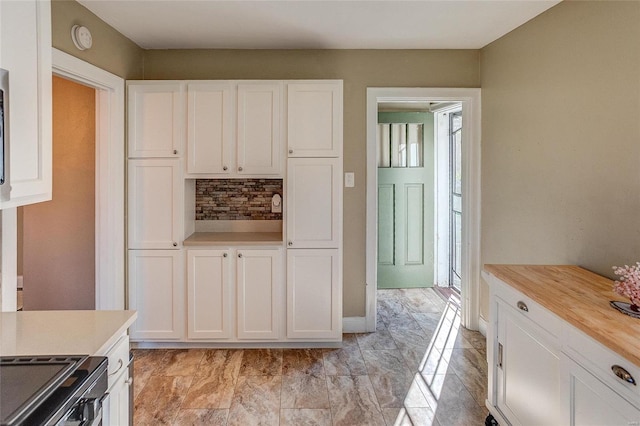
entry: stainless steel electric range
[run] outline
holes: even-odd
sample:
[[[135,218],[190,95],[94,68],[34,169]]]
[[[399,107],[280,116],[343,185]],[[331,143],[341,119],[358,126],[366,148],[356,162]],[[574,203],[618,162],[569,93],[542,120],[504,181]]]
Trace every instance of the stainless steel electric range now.
[[[97,426],[102,424],[102,405],[107,395],[107,357],[71,356],[38,356],[36,357],[0,357],[0,425],[5,426],[13,426],[18,425]]]

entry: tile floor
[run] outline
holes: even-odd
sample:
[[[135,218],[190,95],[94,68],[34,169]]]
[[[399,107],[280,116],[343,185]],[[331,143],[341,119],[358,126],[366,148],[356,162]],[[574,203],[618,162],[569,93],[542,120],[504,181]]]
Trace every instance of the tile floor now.
[[[378,290],[378,328],[374,334],[345,334],[342,349],[273,349],[229,350],[207,349],[172,350],[135,350],[134,379],[135,425],[266,425],[439,425],[483,425],[488,412],[484,406],[487,389],[486,341],[480,333],[468,331],[459,325],[459,307],[452,298],[447,302],[433,289]]]

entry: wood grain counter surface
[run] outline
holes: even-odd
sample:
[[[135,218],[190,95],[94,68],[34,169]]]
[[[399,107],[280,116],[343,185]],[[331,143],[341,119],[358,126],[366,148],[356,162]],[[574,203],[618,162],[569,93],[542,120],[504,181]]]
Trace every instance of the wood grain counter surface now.
[[[640,367],[640,320],[621,313],[610,306],[609,301],[616,300],[629,303],[629,300],[613,292],[613,281],[575,265],[504,265],[486,264],[484,270],[519,291],[586,334]]]
[[[224,246],[253,245],[257,246],[274,245],[282,245],[282,232],[195,232],[184,241],[184,246]]]

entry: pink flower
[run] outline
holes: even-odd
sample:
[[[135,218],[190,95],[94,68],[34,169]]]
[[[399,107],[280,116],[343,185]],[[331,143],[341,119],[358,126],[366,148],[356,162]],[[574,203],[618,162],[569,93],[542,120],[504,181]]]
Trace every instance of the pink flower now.
[[[614,273],[621,277],[616,281],[614,282],[613,291],[620,295],[629,298],[632,304],[640,306],[640,262],[636,262],[636,265],[620,267],[613,266]]]

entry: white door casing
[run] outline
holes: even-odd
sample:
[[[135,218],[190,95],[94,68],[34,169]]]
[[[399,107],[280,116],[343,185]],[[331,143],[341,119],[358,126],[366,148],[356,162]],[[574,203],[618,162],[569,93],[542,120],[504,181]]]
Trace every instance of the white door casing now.
[[[125,84],[123,79],[117,76],[59,50],[52,48],[53,74],[96,89],[96,187],[95,191],[96,233],[96,277],[95,306],[97,310],[125,309],[125,214],[124,210],[125,188],[125,171],[124,165],[125,150],[124,127]]]
[[[481,107],[480,102],[481,92],[479,88],[367,88],[367,198],[366,241],[366,331],[373,332],[376,328],[377,250],[377,125],[378,103],[382,102],[415,100],[437,102],[461,102],[466,129],[463,133],[462,151],[463,174],[462,191],[463,195],[462,210],[467,213],[463,216],[462,233],[462,267],[463,277],[461,293],[462,299],[462,325],[469,329],[477,330],[479,326],[480,246],[480,152],[481,128],[480,117]]]

